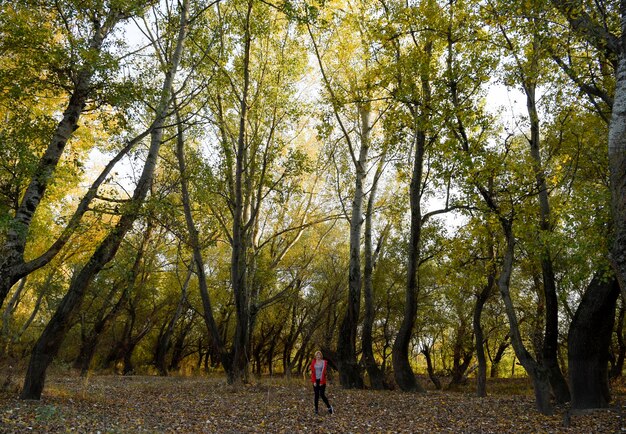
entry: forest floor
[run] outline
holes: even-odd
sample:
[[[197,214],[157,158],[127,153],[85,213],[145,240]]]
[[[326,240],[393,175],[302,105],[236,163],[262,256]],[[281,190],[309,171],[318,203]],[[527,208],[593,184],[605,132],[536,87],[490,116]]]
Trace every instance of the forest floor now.
[[[571,415],[568,427],[564,425],[566,407],[558,407],[554,416],[543,416],[536,411],[529,383],[524,379],[501,379],[488,381],[488,398],[477,398],[472,394],[473,385],[469,384],[457,392],[428,390],[426,394],[409,394],[398,391],[344,390],[337,384],[328,384],[327,394],[336,412],[331,415],[324,411],[314,415],[312,387],[303,379],[264,378],[251,385],[229,386],[222,377],[173,377],[96,375],[84,378],[67,373],[55,373],[49,375],[41,401],[24,401],[17,399],[19,386],[16,380],[5,375],[0,384],[0,432],[155,433],[245,433],[250,432],[269,433],[316,432],[339,433],[385,433],[389,432],[440,433],[626,433],[626,384],[613,384],[614,401],[609,409],[597,410]],[[426,387],[433,385],[423,381]]]

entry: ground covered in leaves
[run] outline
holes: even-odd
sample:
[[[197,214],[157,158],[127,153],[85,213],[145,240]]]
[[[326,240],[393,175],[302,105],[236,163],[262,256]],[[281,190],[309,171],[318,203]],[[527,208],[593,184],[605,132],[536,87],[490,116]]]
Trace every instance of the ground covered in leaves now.
[[[223,378],[131,376],[93,376],[86,378],[56,374],[48,378],[42,401],[20,401],[15,387],[5,387],[0,393],[0,432],[77,432],[124,433],[147,432],[151,433],[190,432],[206,433],[251,432],[279,433],[284,432],[375,433],[398,432],[429,433],[626,433],[626,396],[619,389],[611,408],[570,415],[569,427],[564,425],[565,408],[557,408],[557,414],[549,417],[540,415],[535,409],[531,391],[526,380],[497,380],[489,383],[490,396],[482,399],[472,396],[471,385],[458,392],[445,392],[430,390],[424,394],[409,394],[398,391],[345,390],[331,383],[326,391],[336,414],[313,414],[312,388],[304,379],[290,380],[275,378],[260,379],[255,385],[228,386]]]

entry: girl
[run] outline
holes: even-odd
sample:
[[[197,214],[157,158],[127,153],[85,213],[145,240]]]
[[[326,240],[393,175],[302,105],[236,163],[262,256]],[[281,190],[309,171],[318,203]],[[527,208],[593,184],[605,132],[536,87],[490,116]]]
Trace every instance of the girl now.
[[[315,414],[318,414],[318,404],[320,396],[327,407],[329,414],[333,414],[333,408],[330,404],[325,394],[326,383],[327,361],[323,359],[321,351],[317,351],[311,365],[311,380],[313,384],[314,394]]]

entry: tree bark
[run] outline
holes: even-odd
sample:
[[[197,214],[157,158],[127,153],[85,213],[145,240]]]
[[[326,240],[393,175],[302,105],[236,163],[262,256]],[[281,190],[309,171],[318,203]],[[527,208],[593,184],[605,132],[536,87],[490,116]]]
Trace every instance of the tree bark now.
[[[234,295],[237,318],[232,350],[230,355],[232,364],[227,372],[228,382],[232,384],[236,382],[247,381],[249,336],[250,304],[249,289],[247,283],[247,231],[250,228],[246,225],[245,218],[244,187],[244,172],[247,160],[246,133],[248,109],[248,95],[250,83],[251,17],[253,1],[249,0],[248,2],[243,39],[243,87],[241,99],[235,170],[234,194],[232,208],[233,215],[231,257],[231,284]]]
[[[512,224],[501,217],[501,222],[505,235],[506,243],[506,251],[503,260],[502,270],[498,279],[498,285],[505,307],[509,323],[511,341],[515,354],[529,376],[533,383],[536,404],[538,411],[545,415],[549,415],[553,414],[553,408],[550,398],[550,386],[548,373],[546,369],[533,358],[524,345],[519,328],[519,324],[510,294],[510,280],[513,268],[515,240],[512,231]],[[493,199],[488,199],[491,203]]]
[[[91,257],[71,282],[70,287],[53,316],[37,341],[32,352],[21,396],[22,399],[40,399],[45,381],[46,371],[59,349],[72,322],[71,320],[80,307],[86,291],[92,280],[115,255],[125,235],[131,228],[138,216],[140,208],[148,192],[156,166],[163,133],[162,129],[167,115],[173,81],[182,55],[183,43],[186,35],[189,0],[184,0],[182,7],[179,32],[175,50],[164,81],[159,105],[156,109],[154,127],[151,133],[151,143],[143,170],[128,208],[110,233],[104,238]]]
[[[615,95],[609,131],[608,149],[612,213],[612,228],[611,261],[623,295],[626,299],[626,46],[626,42],[622,41],[622,48],[616,73],[616,82]],[[622,34],[626,35],[626,8],[622,8]]]
[[[619,294],[619,286],[615,278],[607,278],[597,273],[590,283],[573,318],[568,335],[568,364],[572,397],[572,408],[577,409],[600,408],[607,407],[611,399],[608,382],[608,353],[614,321],[616,300]]]
[[[463,319],[457,327],[457,332],[453,348],[453,365],[451,371],[451,379],[447,387],[448,390],[455,390],[467,380],[465,375],[473,357],[474,347],[466,348],[468,347],[467,342],[471,342],[471,339],[467,339],[468,327]]]
[[[370,116],[370,108],[368,104],[359,104],[358,109],[361,122],[360,146],[358,158],[354,163],[355,167],[355,187],[352,205],[350,223],[350,245],[349,249],[350,255],[349,267],[348,296],[345,313],[341,324],[337,347],[337,359],[339,370],[340,383],[345,388],[363,388],[363,382],[361,371],[357,361],[356,352],[356,347],[360,309],[362,280],[361,267],[361,235],[363,223],[363,212],[364,186],[367,170],[369,148]]]
[[[414,112],[416,127],[415,151],[410,188],[410,208],[411,214],[410,233],[408,249],[407,280],[406,284],[404,316],[392,348],[392,361],[395,380],[402,391],[412,391],[425,392],[424,388],[417,382],[409,361],[409,347],[417,314],[417,300],[419,288],[419,264],[421,249],[422,212],[421,207],[421,189],[423,166],[426,144],[426,134],[424,130],[423,119],[419,119]],[[427,95],[430,94],[428,79],[422,79],[422,85],[428,89]]]
[[[605,26],[595,22],[590,14],[580,12],[580,5],[574,0],[551,0],[553,4],[569,22],[570,26],[575,33],[583,38],[597,50],[598,54],[610,62],[615,71],[615,83],[613,100],[609,97],[604,98],[611,109],[611,117],[609,123],[608,145],[609,175],[611,195],[612,228],[610,247],[610,260],[621,290],[622,296],[626,298],[626,40],[626,7],[620,6],[619,13],[621,35],[617,36],[609,31]],[[575,83],[589,95],[589,88],[595,88],[580,80]]]
[[[84,334],[79,354],[73,366],[81,371],[81,376],[85,376],[88,372],[99,341],[102,335],[119,314],[127,300],[129,295],[134,287],[141,268],[142,261],[152,232],[153,224],[149,221],[129,274],[126,280],[120,297],[114,306],[107,313],[108,302],[112,300],[118,288],[113,287],[110,291],[104,305],[98,313],[94,326],[92,330]]]
[[[19,284],[17,288],[14,292],[11,298],[2,315],[2,336],[7,342],[11,341],[13,337],[10,334],[10,323],[14,312],[21,298],[24,289],[26,284],[27,279],[25,275],[25,277],[21,279]],[[49,274],[47,279],[49,280],[51,278],[51,274]]]
[[[617,323],[615,330],[616,338],[618,347],[617,350],[617,354],[609,375],[612,378],[620,377],[622,374],[626,357],[626,343],[624,339],[624,320],[626,316],[626,299],[622,298],[621,306],[619,312]]]
[[[495,355],[491,361],[491,365],[490,376],[492,378],[499,378],[499,365],[503,358],[504,354],[506,350],[510,344],[506,341],[510,338],[507,334],[504,341],[500,343],[497,350]]]
[[[427,372],[430,379],[435,386],[436,390],[442,390],[442,385],[434,370],[434,367],[432,362],[431,351],[430,346],[424,345],[421,352],[425,357],[427,365]]]
[[[368,199],[365,220],[364,243],[364,314],[362,334],[362,354],[361,359],[367,372],[370,382],[370,387],[376,390],[380,390],[385,388],[384,379],[384,374],[378,365],[374,356],[372,345],[372,333],[375,317],[375,313],[373,295],[373,273],[376,261],[376,254],[373,250],[372,229],[372,223],[375,205],[378,181],[382,173],[382,169],[385,162],[383,155],[379,163],[373,180]]]
[[[541,254],[540,258],[542,273],[543,293],[545,301],[545,329],[542,348],[541,361],[548,373],[552,390],[558,403],[568,402],[570,398],[569,388],[561,371],[558,361],[558,302],[551,250],[543,235],[541,242]],[[529,142],[531,156],[533,160],[538,196],[540,215],[540,230],[542,234],[547,234],[552,231],[551,216],[548,188],[540,151],[540,128],[536,102],[536,84],[534,79],[527,79],[523,86],[526,94],[527,110],[530,118],[531,134]],[[535,38],[531,75],[535,75],[538,69],[535,51],[539,50],[538,43]]]
[[[481,320],[483,309],[493,290],[495,283],[495,270],[490,266],[491,270],[487,276],[487,282],[480,292],[476,296],[476,301],[473,314],[473,328],[475,340],[475,345],[478,368],[476,378],[476,393],[478,397],[487,397],[486,385],[487,373],[487,366],[484,347],[485,341],[483,329],[481,324]],[[489,259],[493,262],[493,246],[489,245]]]

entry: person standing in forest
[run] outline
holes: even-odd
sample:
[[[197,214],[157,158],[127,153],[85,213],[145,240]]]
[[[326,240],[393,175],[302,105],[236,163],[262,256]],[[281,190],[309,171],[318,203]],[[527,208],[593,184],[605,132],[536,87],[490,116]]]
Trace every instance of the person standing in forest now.
[[[328,362],[323,359],[322,351],[316,351],[315,356],[311,364],[311,382],[313,383],[314,393],[315,414],[318,414],[318,408],[319,398],[321,397],[324,403],[326,404],[329,414],[333,414],[333,408],[330,404],[325,394],[327,366]]]

